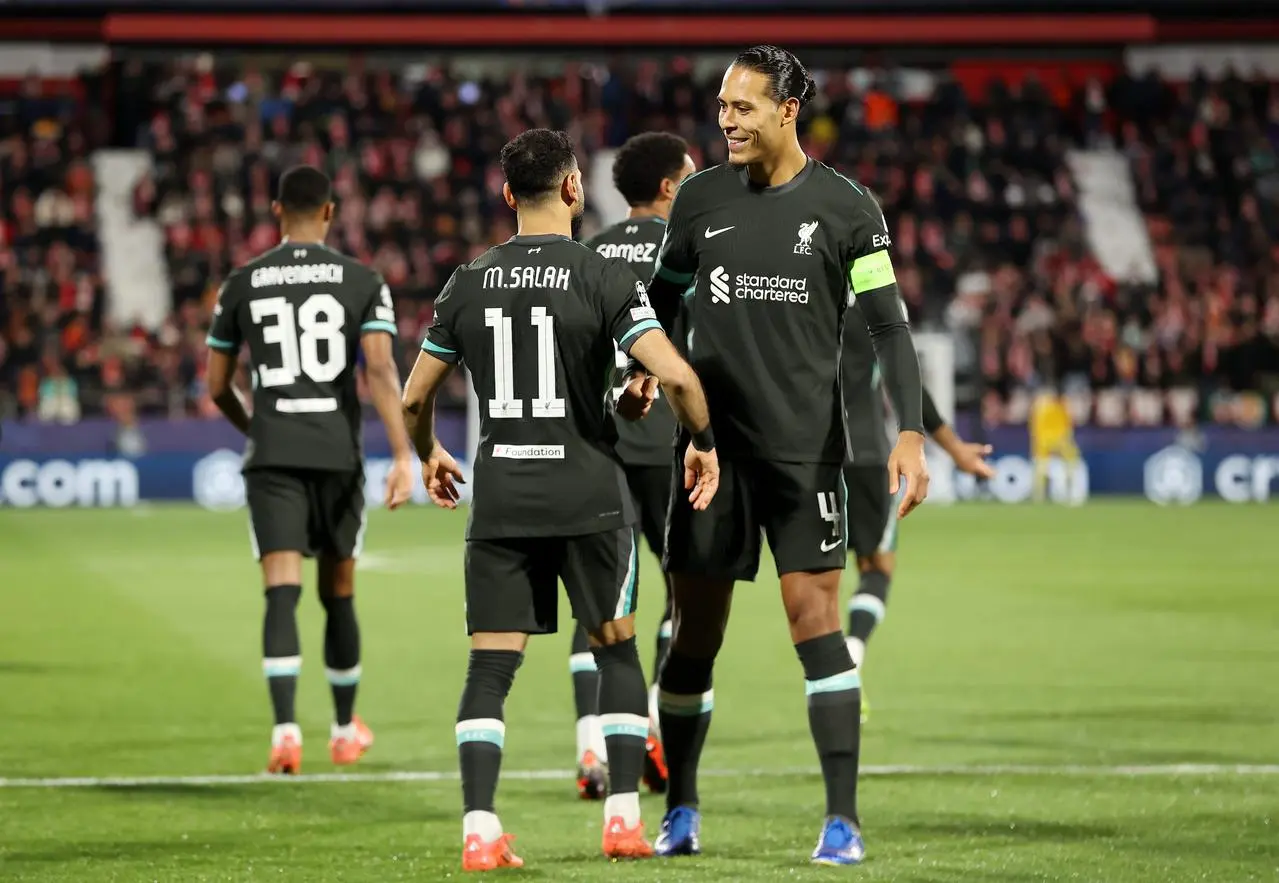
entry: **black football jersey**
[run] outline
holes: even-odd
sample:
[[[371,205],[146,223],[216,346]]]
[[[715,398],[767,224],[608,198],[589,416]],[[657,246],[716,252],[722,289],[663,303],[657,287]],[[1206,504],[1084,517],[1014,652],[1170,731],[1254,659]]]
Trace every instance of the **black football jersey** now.
[[[623,262],[605,258],[565,236],[517,236],[456,271],[437,300],[435,317],[421,348],[447,363],[466,362],[480,407],[480,441],[476,455],[468,536],[472,539],[582,535],[633,525],[636,514],[615,449],[617,434],[607,394],[613,384],[617,348],[625,352],[646,332],[660,329],[642,284]]]
[[[285,242],[230,274],[220,289],[207,342],[210,347],[234,353],[247,344],[253,388],[252,417],[244,468],[283,467],[344,471],[362,467],[362,422],[355,375],[360,337],[367,333],[397,333],[390,291],[380,276],[356,260],[318,244]]]
[[[706,391],[718,444],[723,455],[797,462],[840,462],[846,457],[840,370],[842,332],[847,308],[853,296],[897,296],[886,227],[880,207],[865,188],[812,159],[794,179],[775,188],[751,185],[745,170],[722,164],[692,175],[683,182],[677,194],[649,292],[661,315],[671,315],[667,304],[695,284],[690,304],[688,354]]]
[[[617,451],[623,463],[630,465],[669,466],[677,422],[668,402],[659,389],[658,396],[646,417],[638,421],[617,420],[618,437]],[[601,231],[586,242],[586,246],[604,257],[625,261],[639,278],[646,280],[652,276],[659,247],[665,231],[665,220],[655,217],[622,220]],[[627,362],[625,355],[618,349],[615,398],[619,393]],[[673,338],[679,341],[678,329]]]

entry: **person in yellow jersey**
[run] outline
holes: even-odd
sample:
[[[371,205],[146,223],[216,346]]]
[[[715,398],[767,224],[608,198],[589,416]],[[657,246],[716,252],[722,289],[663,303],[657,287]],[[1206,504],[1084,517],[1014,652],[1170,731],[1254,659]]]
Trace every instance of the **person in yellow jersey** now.
[[[1034,472],[1034,500],[1039,503],[1045,500],[1051,457],[1058,456],[1065,462],[1067,483],[1066,500],[1073,501],[1073,483],[1076,466],[1080,458],[1079,450],[1074,440],[1073,423],[1067,404],[1057,389],[1051,386],[1044,386],[1037,391],[1033,400],[1029,418],[1030,445]]]

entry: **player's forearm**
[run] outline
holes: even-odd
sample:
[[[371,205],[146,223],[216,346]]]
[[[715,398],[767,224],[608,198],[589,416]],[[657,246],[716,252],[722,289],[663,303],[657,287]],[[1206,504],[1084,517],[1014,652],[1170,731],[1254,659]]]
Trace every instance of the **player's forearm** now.
[[[231,383],[218,390],[212,395],[212,399],[217,407],[233,426],[243,434],[248,436],[251,419],[245,404],[244,395]]]
[[[963,441],[949,425],[943,424],[936,429],[928,431],[931,437],[952,460],[957,460],[963,451]]]
[[[710,425],[709,410],[704,391],[694,371],[685,364],[682,369],[672,372],[675,376],[662,379],[662,387],[679,422],[693,434],[703,433]]]
[[[398,459],[409,457],[410,451],[405,416],[401,406],[401,392],[398,372],[393,364],[383,364],[375,366],[370,366],[366,374],[373,403],[385,428],[393,456]]]
[[[409,437],[420,459],[426,460],[437,443],[434,431],[434,407],[435,395],[433,393],[423,399],[405,400],[403,404],[403,415]]]
[[[936,439],[939,432],[946,428],[946,424],[926,386],[922,386],[922,420],[925,431]],[[953,431],[950,435],[954,435]]]
[[[923,434],[923,390],[918,358],[900,298],[893,287],[861,295],[858,301],[866,320],[885,385],[898,418],[900,430]]]

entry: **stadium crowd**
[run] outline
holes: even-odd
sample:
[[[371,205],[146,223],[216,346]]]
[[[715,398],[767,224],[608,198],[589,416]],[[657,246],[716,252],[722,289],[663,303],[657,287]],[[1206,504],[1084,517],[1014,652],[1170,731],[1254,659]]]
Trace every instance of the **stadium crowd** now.
[[[330,243],[381,271],[394,291],[402,341],[419,340],[435,296],[454,268],[514,233],[514,218],[501,201],[497,151],[505,141],[530,125],[569,130],[583,160],[639,131],[662,128],[685,136],[700,168],[724,159],[714,115],[715,82],[681,59],[616,67],[569,63],[553,78],[497,71],[488,79],[469,80],[440,67],[366,67],[356,59],[328,69],[238,62],[224,67],[203,56],[163,62],[126,61],[112,68],[110,101],[96,75],[69,89],[28,81],[0,113],[0,328],[0,411],[70,423],[86,412],[211,415],[202,387],[203,333],[217,288],[228,271],[278,241],[269,207],[277,175],[295,162],[318,164],[333,174],[339,204]],[[1235,77],[1173,85],[1151,76],[1088,84],[1066,94],[1027,82],[993,82],[981,96],[940,75],[928,96],[907,95],[899,74],[818,71],[819,96],[802,123],[807,151],[872,187],[882,200],[893,237],[898,279],[917,327],[952,331],[959,343],[957,368],[993,422],[1009,419],[1002,405],[1018,392],[1048,381],[1070,390],[1193,387],[1211,420],[1214,393],[1279,387],[1279,173],[1279,85]],[[135,188],[134,211],[163,227],[174,300],[172,315],[158,331],[114,327],[102,316],[103,286],[94,222],[91,150],[108,141],[147,148],[155,170]],[[1065,154],[1073,146],[1112,144],[1128,157],[1155,251],[1160,280],[1153,286],[1110,277],[1089,253]]]

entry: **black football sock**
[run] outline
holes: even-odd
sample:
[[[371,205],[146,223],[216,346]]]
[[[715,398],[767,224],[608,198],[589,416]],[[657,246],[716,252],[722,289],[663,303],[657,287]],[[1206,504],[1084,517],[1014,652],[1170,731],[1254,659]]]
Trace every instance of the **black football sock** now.
[[[619,643],[595,648],[594,654],[599,670],[600,683],[599,698],[600,723],[606,741],[609,764],[610,795],[637,794],[644,761],[646,741],[648,733],[647,691],[635,637]],[[627,825],[638,824],[638,797],[633,806],[634,818],[626,818]]]
[[[712,715],[713,705],[712,675],[714,660],[684,656],[673,647],[666,659],[661,676],[659,699],[659,718],[669,778],[666,800],[668,809],[698,805],[697,770]]]
[[[360,633],[355,611],[353,597],[327,597],[321,597],[326,613],[324,648],[326,676],[331,688],[335,712],[335,721],[338,726],[347,726],[352,720],[355,700],[361,675],[360,654]]]
[[[860,574],[858,589],[849,602],[849,618],[848,635],[854,663],[859,667],[862,663],[866,646],[872,633],[883,620],[886,612],[886,603],[891,583],[891,576],[883,571],[871,569]]]
[[[596,750],[594,744],[598,725],[600,676],[597,669],[596,660],[590,648],[587,633],[579,624],[575,629],[572,641],[569,664],[573,685],[577,724],[577,759],[580,760],[587,750]],[[605,761],[605,757],[599,757],[599,761]]]
[[[295,702],[297,681],[301,666],[300,643],[296,619],[296,609],[301,593],[300,585],[277,585],[268,587],[265,592],[265,610],[262,645],[263,649],[263,670],[268,684],[276,725],[296,723]]]
[[[489,650],[472,650],[458,712],[455,730],[459,756],[465,812],[493,812],[505,735],[504,702],[522,658],[522,653],[515,651]]]
[[[838,631],[795,644],[805,674],[810,726],[825,782],[827,815],[842,816],[857,825],[857,791],[860,735],[860,680],[842,635]]]

